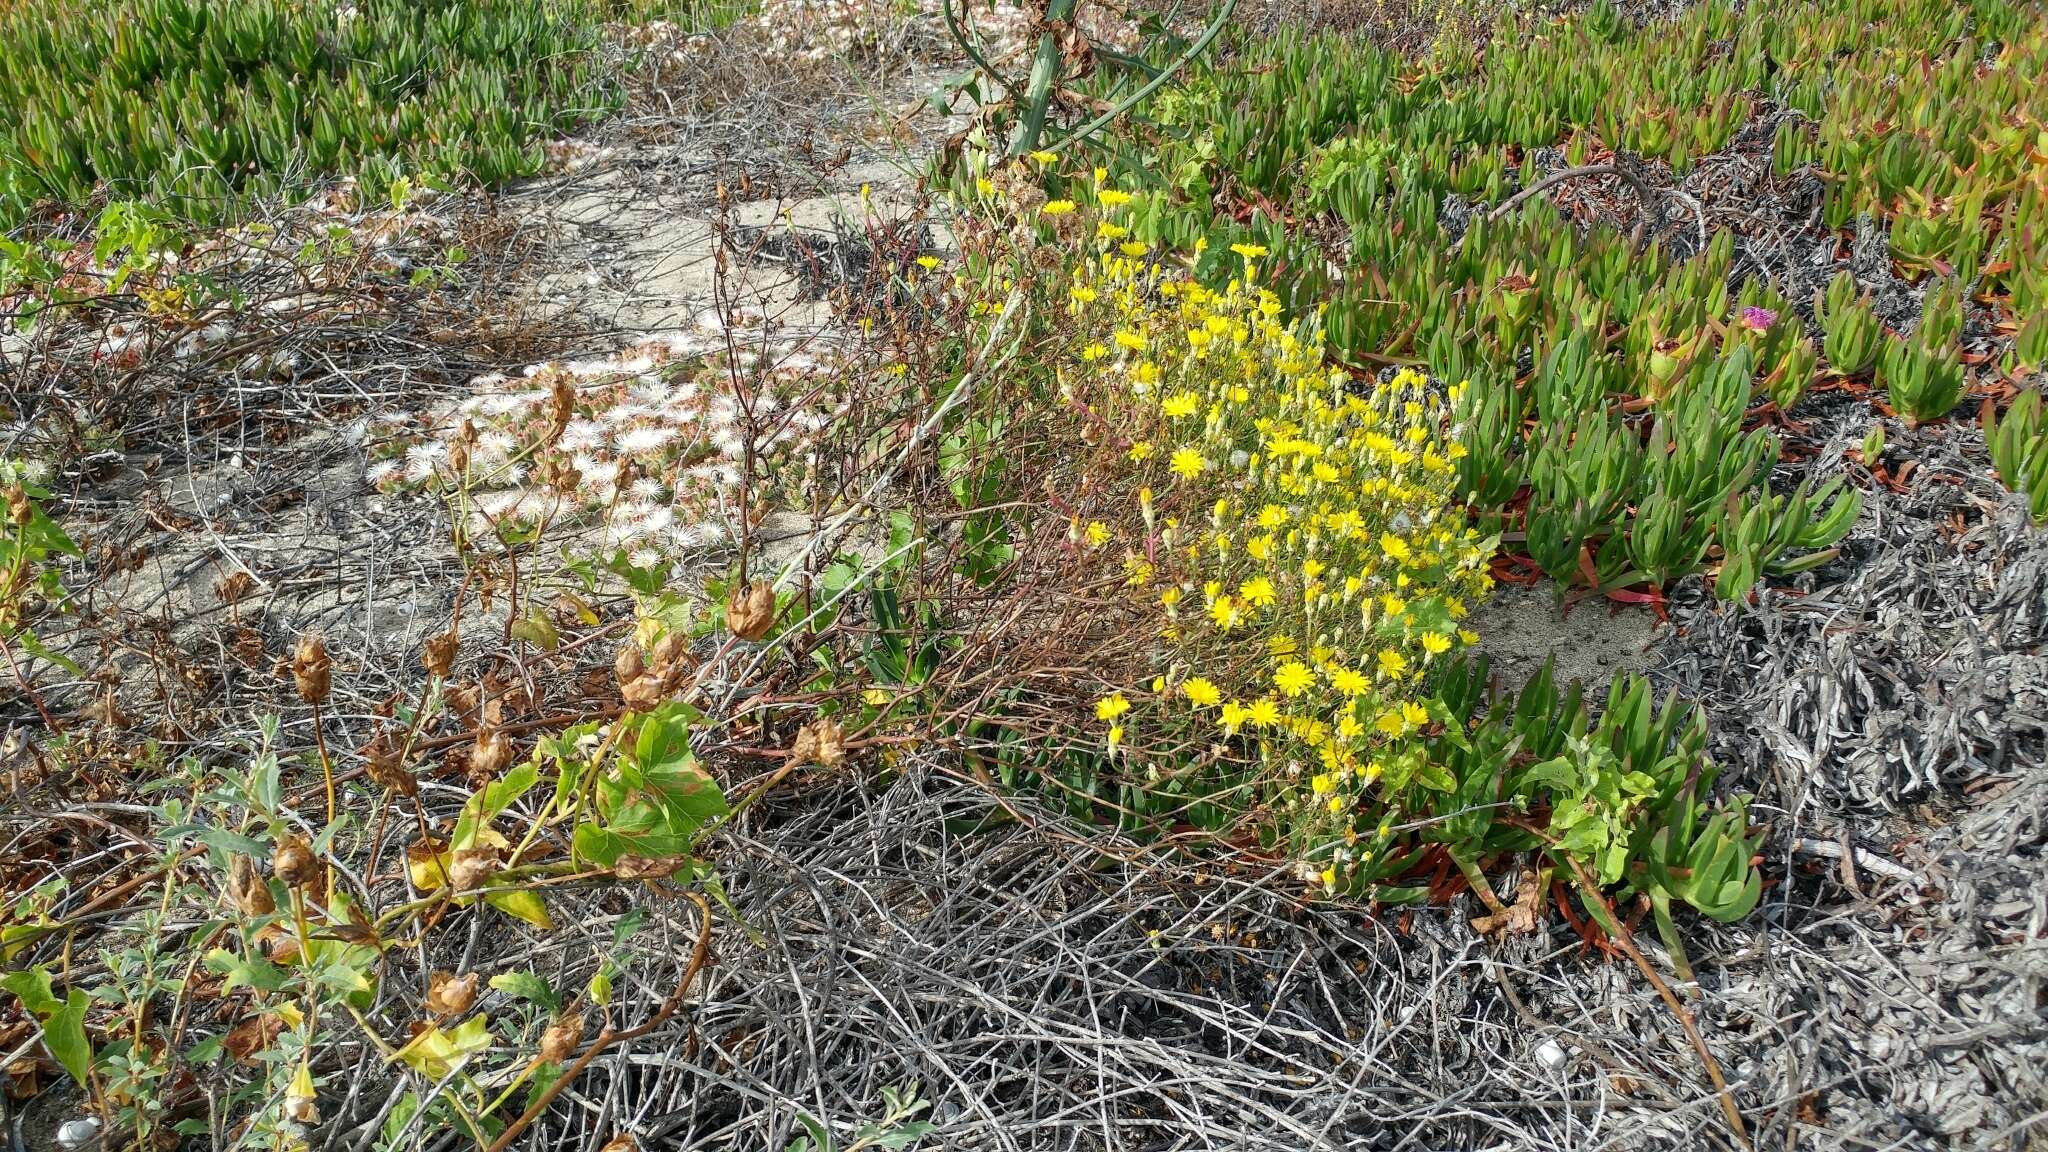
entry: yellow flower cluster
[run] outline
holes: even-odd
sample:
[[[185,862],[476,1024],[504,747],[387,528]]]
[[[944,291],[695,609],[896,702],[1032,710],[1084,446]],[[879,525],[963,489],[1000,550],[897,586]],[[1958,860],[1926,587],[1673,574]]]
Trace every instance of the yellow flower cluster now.
[[[1327,365],[1316,320],[1285,320],[1281,301],[1256,280],[1262,247],[1234,245],[1244,271],[1219,292],[1171,271],[1136,245],[1098,242],[1099,252],[1076,269],[1065,294],[1081,344],[1061,388],[1122,437],[1115,457],[1134,507],[1089,524],[1089,547],[1120,561],[1124,586],[1153,606],[1172,667],[1145,693],[1114,693],[1096,707],[1113,754],[1143,755],[1125,728],[1147,716],[1182,730],[1191,716],[1246,757],[1274,769],[1260,799],[1277,812],[1314,813],[1317,839],[1378,821],[1373,787],[1397,792],[1422,770],[1419,734],[1433,722],[1420,685],[1433,663],[1478,638],[1461,625],[1469,602],[1487,592],[1491,543],[1470,529],[1452,493],[1458,448],[1451,422],[1460,386],[1442,390],[1411,370],[1376,384]]]

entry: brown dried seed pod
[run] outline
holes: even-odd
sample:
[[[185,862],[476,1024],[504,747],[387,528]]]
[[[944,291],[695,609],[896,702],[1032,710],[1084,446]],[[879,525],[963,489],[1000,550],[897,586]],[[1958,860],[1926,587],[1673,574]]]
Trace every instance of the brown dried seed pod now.
[[[467,1011],[474,1001],[478,991],[479,975],[475,971],[459,977],[446,972],[435,972],[430,975],[428,992],[425,1001],[427,1010],[438,1015],[457,1015]]]
[[[633,1136],[628,1133],[620,1133],[614,1137],[601,1148],[599,1152],[639,1152],[639,1146]]]
[[[255,587],[255,582],[248,572],[238,569],[223,576],[215,582],[214,591],[217,599],[224,604],[234,604],[245,598]]]
[[[378,786],[409,797],[418,794],[418,783],[416,775],[401,763],[397,750],[391,744],[387,734],[381,733],[360,751],[365,760],[365,772],[369,779]]]
[[[762,638],[772,627],[776,614],[775,593],[766,581],[757,581],[743,592],[735,591],[727,606],[727,625],[734,634],[744,640],[752,641]]]
[[[17,525],[27,525],[33,513],[33,504],[24,487],[20,484],[14,484],[6,491],[6,501],[10,518]]]
[[[427,639],[422,658],[424,669],[432,676],[445,679],[449,674],[457,652],[458,637],[452,629]]]
[[[322,637],[315,631],[300,636],[291,664],[291,670],[300,699],[309,704],[325,703],[331,693],[331,661]]]
[[[576,396],[575,390],[566,376],[557,375],[553,383],[549,405],[550,427],[548,442],[552,443],[560,438],[573,418]]]
[[[455,852],[449,871],[450,886],[457,891],[471,891],[485,886],[500,869],[495,852],[481,849],[465,849]]]
[[[543,1033],[539,1048],[539,1059],[545,1062],[561,1063],[573,1056],[584,1032],[584,1019],[580,1013],[558,1017]]]
[[[655,645],[652,652],[653,665],[658,669],[665,671],[675,666],[688,649],[688,638],[675,632],[665,632]]]
[[[239,854],[230,858],[228,878],[228,889],[231,900],[242,915],[252,918],[264,916],[276,911],[274,898],[255,861]]]
[[[833,769],[845,761],[846,750],[844,732],[832,718],[820,718],[800,729],[790,748],[790,761],[793,765],[816,764]]]
[[[449,452],[449,464],[451,472],[458,478],[463,477],[468,473],[471,457],[469,445],[458,440],[450,445]]]
[[[299,1125],[309,1127],[319,1123],[320,1115],[315,1099],[310,1097],[290,1096],[285,1099],[282,1110],[287,1120]]]
[[[501,730],[493,728],[480,731],[470,751],[469,764],[472,778],[493,778],[511,764],[513,753],[511,742]]]
[[[618,683],[623,686],[638,678],[645,670],[645,662],[638,646],[629,642],[619,650],[615,658],[614,671]]]
[[[318,875],[319,865],[308,842],[296,834],[286,833],[274,846],[271,864],[272,873],[289,886],[297,887],[312,882]]]
[[[621,686],[621,700],[630,711],[643,712],[653,709],[666,696],[666,690],[662,677],[645,673]]]

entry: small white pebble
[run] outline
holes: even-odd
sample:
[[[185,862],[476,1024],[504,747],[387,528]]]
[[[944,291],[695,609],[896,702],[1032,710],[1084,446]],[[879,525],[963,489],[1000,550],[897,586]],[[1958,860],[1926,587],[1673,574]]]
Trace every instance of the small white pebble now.
[[[1565,1049],[1554,1040],[1545,1039],[1536,1049],[1535,1056],[1547,1071],[1556,1072],[1562,1070],[1570,1059]]]
[[[82,1148],[97,1141],[99,1134],[99,1120],[89,1117],[67,1121],[60,1126],[55,1135],[55,1143],[60,1147],[66,1149],[75,1149]]]

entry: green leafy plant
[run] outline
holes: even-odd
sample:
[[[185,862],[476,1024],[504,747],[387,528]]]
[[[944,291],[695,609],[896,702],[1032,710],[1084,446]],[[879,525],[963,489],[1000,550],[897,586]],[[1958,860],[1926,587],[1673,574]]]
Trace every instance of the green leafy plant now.
[[[1996,413],[1995,405],[1987,398],[1981,414],[1987,446],[1997,474],[2006,487],[2024,497],[2035,524],[2048,523],[2048,423],[2044,423],[2042,397],[2037,389],[2027,389],[2015,397],[2002,418]]]
[[[0,523],[0,656],[4,656],[18,684],[43,708],[14,654],[14,648],[78,674],[78,665],[43,643],[34,630],[35,617],[43,610],[63,604],[65,594],[56,561],[61,556],[79,556],[78,546],[43,509],[50,492],[30,482],[28,467],[20,462],[0,458],[0,494],[4,494],[4,523]],[[60,731],[44,709],[44,719]]]
[[[1842,375],[1859,376],[1874,367],[1883,337],[1882,329],[1872,309],[1867,295],[1860,294],[1853,276],[1846,270],[1837,274],[1830,282],[1818,311],[1824,334],[1823,350],[1831,367]]]
[[[930,1103],[909,1086],[896,1087],[884,1086],[882,1090],[882,1114],[878,1118],[863,1122],[842,1140],[834,1135],[825,1122],[807,1113],[799,1113],[797,1119],[805,1131],[786,1145],[785,1152],[894,1152],[912,1147],[924,1136],[937,1129],[935,1124],[917,1118],[931,1108]]]

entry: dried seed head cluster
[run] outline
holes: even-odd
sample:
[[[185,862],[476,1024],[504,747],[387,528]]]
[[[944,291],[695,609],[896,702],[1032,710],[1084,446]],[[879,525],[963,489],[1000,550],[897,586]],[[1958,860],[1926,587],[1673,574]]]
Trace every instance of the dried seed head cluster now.
[[[298,694],[303,701],[310,704],[321,704],[327,700],[331,691],[331,661],[323,639],[318,633],[307,633],[299,639],[291,663],[291,671]]]
[[[614,668],[622,700],[629,710],[637,712],[648,711],[680,690],[695,668],[689,657],[686,638],[679,632],[664,632],[645,658],[637,642],[631,641],[621,648],[615,659]]]
[[[594,519],[603,532],[574,546],[607,557],[623,549],[637,566],[652,567],[729,541],[740,504],[743,471],[751,459],[756,472],[748,495],[758,500],[801,485],[815,464],[814,441],[837,411],[825,396],[828,365],[792,345],[778,344],[764,352],[731,353],[718,333],[727,322],[707,314],[701,331],[635,347],[610,358],[533,366],[520,377],[479,377],[472,395],[450,410],[422,415],[386,414],[368,429],[377,457],[368,478],[383,493],[463,483],[475,533],[500,523],[535,524]],[[747,378],[744,407],[731,386],[735,372]]]
[[[319,866],[309,843],[301,836],[289,833],[279,838],[274,846],[271,863],[272,872],[281,881],[291,887],[301,887],[314,881],[319,873]]]
[[[569,1013],[553,1021],[544,1031],[539,1046],[538,1058],[541,1062],[560,1064],[573,1057],[584,1033],[585,1022],[581,1013]]]
[[[800,729],[790,749],[789,763],[793,765],[815,764],[827,768],[835,768],[844,763],[847,751],[844,732],[839,724],[831,717],[821,717]]]
[[[229,895],[238,912],[251,919],[268,915],[276,910],[274,898],[255,861],[248,857],[237,854],[230,859],[228,878]]]
[[[727,610],[727,625],[734,635],[745,641],[756,641],[764,637],[773,626],[777,614],[776,597],[773,587],[767,582],[757,580],[744,589],[735,589],[728,601]]]
[[[444,679],[450,674],[458,648],[458,635],[452,630],[428,638],[425,644],[422,659],[423,666],[430,676]]]

